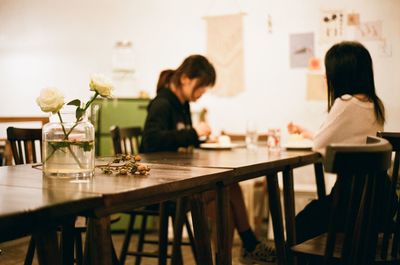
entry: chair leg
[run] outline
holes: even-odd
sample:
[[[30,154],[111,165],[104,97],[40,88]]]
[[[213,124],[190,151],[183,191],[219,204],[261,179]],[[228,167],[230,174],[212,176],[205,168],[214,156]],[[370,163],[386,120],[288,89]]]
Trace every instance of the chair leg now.
[[[30,265],[32,264],[35,252],[35,242],[33,237],[31,237],[28,248],[24,263],[24,265]]]
[[[159,239],[159,265],[166,265],[167,254],[168,242],[168,220],[169,218],[166,207],[166,202],[162,202],[164,203],[160,203],[160,212],[159,214],[160,218]]]
[[[145,215],[142,215],[142,220],[141,225],[137,247],[137,252],[141,252],[143,251],[145,238],[147,225],[147,214],[143,214]],[[141,258],[143,258],[139,255],[140,256],[136,256],[135,265],[140,265],[141,263]]]
[[[197,265],[197,253],[196,248],[195,241],[193,233],[190,222],[189,221],[185,213],[185,224],[189,239],[192,252]]]
[[[135,215],[133,214],[131,214],[129,218],[129,222],[122,247],[120,257],[120,263],[121,265],[125,264],[127,252],[129,247],[129,245],[133,231],[134,227],[135,219]]]
[[[179,265],[183,264],[182,251],[181,253],[182,235],[182,230],[185,218],[185,215],[183,198],[179,198],[176,202],[176,209],[175,213],[170,213],[171,218],[172,216],[173,226],[173,231],[174,235],[172,245],[172,257],[171,264],[178,265]]]

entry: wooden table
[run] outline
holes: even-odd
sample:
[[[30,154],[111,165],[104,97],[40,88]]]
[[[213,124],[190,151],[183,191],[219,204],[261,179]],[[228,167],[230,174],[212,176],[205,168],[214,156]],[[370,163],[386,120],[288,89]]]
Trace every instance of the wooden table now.
[[[207,237],[205,222],[204,206],[201,202],[201,193],[208,190],[217,189],[217,207],[221,212],[217,215],[218,237],[218,264],[231,264],[231,251],[227,242],[229,227],[228,209],[229,197],[226,187],[233,183],[260,176],[266,176],[279,263],[284,265],[290,258],[287,254],[287,248],[295,241],[294,222],[293,168],[315,163],[319,186],[319,196],[325,193],[319,154],[310,151],[294,152],[283,152],[274,156],[269,155],[264,146],[252,151],[243,148],[221,151],[196,150],[190,154],[168,153],[156,153],[143,155],[143,162],[148,163],[151,169],[149,176],[119,176],[105,175],[97,171],[95,177],[87,183],[73,182],[69,180],[42,178],[42,172],[27,165],[0,168],[0,186],[8,186],[4,189],[15,189],[19,188],[36,189],[38,193],[47,191],[52,194],[65,193],[66,199],[65,203],[83,200],[83,196],[101,196],[101,205],[93,206],[90,210],[90,225],[88,233],[91,237],[87,240],[94,243],[89,249],[92,264],[111,264],[114,260],[111,251],[111,241],[109,215],[117,212],[130,210],[142,206],[180,197],[196,194],[200,197],[193,205],[192,211],[194,223],[195,237]],[[285,218],[287,230],[287,243],[285,246],[282,215],[277,178],[277,173],[282,171],[284,179]],[[212,264],[211,252],[209,246],[205,244],[199,247],[200,264]],[[207,242],[208,238],[201,238],[200,242]]]
[[[42,178],[42,172],[27,165],[0,168],[0,186],[9,186],[7,188],[21,187],[42,192],[47,191],[57,194],[61,192],[76,194],[86,194],[101,196],[101,205],[97,205],[86,212],[90,215],[88,231],[89,241],[94,244],[89,245],[90,260],[85,261],[91,264],[110,264],[118,262],[113,256],[110,229],[109,215],[117,212],[128,211],[141,206],[157,203],[186,196],[196,195],[200,197],[192,203],[195,237],[201,244],[197,244],[201,264],[212,264],[212,259],[210,243],[206,229],[206,216],[200,193],[216,188],[216,183],[232,176],[232,170],[194,167],[186,167],[171,165],[150,164],[150,175],[144,176],[134,176],[130,175],[124,176],[106,175],[97,170],[94,178],[86,182],[77,182],[65,179]]]
[[[288,264],[294,262],[290,254],[289,248],[296,242],[295,235],[295,218],[294,199],[293,176],[293,168],[314,164],[315,167],[318,195],[320,197],[325,195],[325,187],[323,169],[321,162],[321,157],[318,153],[310,151],[289,151],[283,150],[278,154],[269,154],[267,150],[266,146],[260,146],[255,150],[249,150],[245,148],[236,148],[229,150],[204,150],[198,149],[191,153],[183,153],[165,152],[144,154],[142,157],[144,162],[159,163],[187,166],[233,169],[233,176],[223,180],[223,185],[219,185],[217,189],[217,207],[218,253],[217,264],[232,264],[231,252],[228,248],[229,214],[227,210],[229,201],[229,194],[226,188],[227,185],[256,177],[265,176],[267,185],[270,207],[273,224],[274,236],[279,264]],[[284,196],[286,232],[287,236],[285,241],[283,224],[282,209],[280,199],[280,192],[277,177],[278,172],[283,172],[283,188]]]

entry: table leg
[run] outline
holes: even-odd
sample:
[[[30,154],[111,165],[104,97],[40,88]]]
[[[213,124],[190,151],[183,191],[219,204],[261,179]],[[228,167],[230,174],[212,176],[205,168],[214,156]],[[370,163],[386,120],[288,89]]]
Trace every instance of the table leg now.
[[[84,264],[95,264],[102,265],[113,264],[115,257],[113,257],[113,248],[111,239],[110,222],[110,216],[99,218],[89,218],[86,239],[86,244],[85,253]]]
[[[217,247],[216,264],[232,264],[232,258],[231,256],[232,252],[231,248],[230,217],[230,207],[229,188],[220,183],[217,187],[216,192],[216,217]]]
[[[61,265],[61,258],[60,253],[57,236],[57,230],[55,225],[50,225],[44,224],[44,226],[33,232],[33,236],[36,244],[36,248],[38,259],[40,265]]]
[[[273,224],[274,238],[276,249],[278,261],[278,265],[287,265],[286,258],[286,249],[285,245],[283,223],[282,216],[282,212],[280,198],[280,193],[277,176],[277,173],[267,175],[267,187],[269,199],[271,216]]]
[[[319,162],[314,164],[315,177],[316,177],[317,190],[318,198],[320,199],[326,196],[326,189],[325,185],[324,176],[323,166],[321,162]]]
[[[210,241],[210,237],[207,222],[207,217],[204,203],[202,194],[192,195],[191,204],[191,211],[193,223],[194,232],[195,236],[198,258],[197,263],[202,265],[213,264],[211,246]]]
[[[75,225],[75,217],[71,217],[73,218],[69,218],[62,224],[61,243],[61,248],[63,263],[63,265],[72,264],[74,264],[74,237],[75,233],[74,229]]]
[[[286,230],[286,239],[287,237],[286,244],[287,248],[286,253],[289,264],[296,264],[296,260],[291,253],[290,247],[295,245],[296,241],[295,218],[295,205],[294,192],[293,173],[293,169],[289,168],[285,168],[283,172],[283,181],[284,203],[285,218]]]

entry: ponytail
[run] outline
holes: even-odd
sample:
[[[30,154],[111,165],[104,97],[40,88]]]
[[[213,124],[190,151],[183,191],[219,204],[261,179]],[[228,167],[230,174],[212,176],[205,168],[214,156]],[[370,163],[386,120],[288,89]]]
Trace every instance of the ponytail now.
[[[157,93],[162,89],[166,87],[168,87],[172,77],[175,72],[174,70],[168,69],[169,70],[165,70],[160,73],[157,85]]]

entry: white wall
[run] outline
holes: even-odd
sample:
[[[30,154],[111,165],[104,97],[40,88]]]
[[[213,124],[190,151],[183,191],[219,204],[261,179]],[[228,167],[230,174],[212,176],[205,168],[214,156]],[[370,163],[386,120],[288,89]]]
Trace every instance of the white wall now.
[[[246,120],[251,119],[259,120],[259,130],[265,130],[269,127],[284,127],[288,121],[294,120],[316,130],[324,119],[326,102],[309,102],[305,100],[305,69],[289,69],[289,33],[316,32],[316,55],[322,58],[328,47],[318,45],[320,8],[333,8],[359,12],[363,21],[383,19],[384,34],[392,48],[392,57],[381,56],[378,42],[365,42],[374,59],[377,90],[388,110],[386,130],[400,130],[400,76],[396,70],[400,68],[400,55],[398,45],[400,38],[400,0],[341,0],[335,1],[313,0],[248,0],[244,1],[222,0],[168,0],[69,0],[0,0],[0,90],[0,116],[25,116],[42,114],[34,102],[42,87],[55,86],[64,91],[68,99],[89,97],[88,84],[89,75],[95,71],[111,75],[111,62],[114,43],[119,40],[131,40],[134,45],[137,88],[146,90],[153,96],[158,75],[161,70],[178,66],[185,57],[193,53],[206,53],[206,30],[204,16],[208,15],[242,11],[247,14],[244,18],[245,68],[246,91],[235,98],[218,98],[208,93],[193,108],[208,107],[210,122],[216,132],[222,129],[239,132],[244,131]],[[267,14],[272,16],[273,34],[267,32]]]

